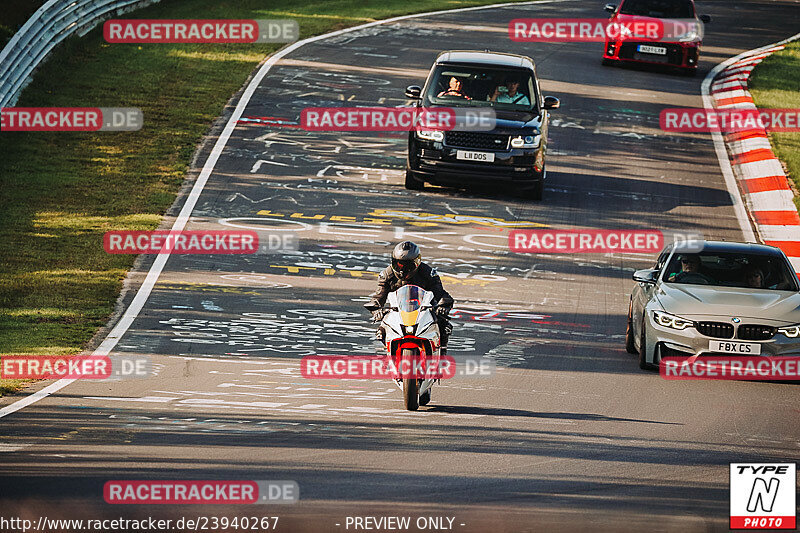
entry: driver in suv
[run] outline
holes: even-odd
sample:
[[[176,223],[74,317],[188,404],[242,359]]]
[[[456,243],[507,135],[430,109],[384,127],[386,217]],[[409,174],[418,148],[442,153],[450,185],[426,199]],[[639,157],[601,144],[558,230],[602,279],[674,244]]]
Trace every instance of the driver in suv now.
[[[497,188],[502,184],[518,194],[541,201],[546,174],[545,163],[550,109],[560,107],[559,99],[541,93],[534,63],[529,57],[512,54],[470,51],[448,51],[440,53],[431,69],[424,88],[413,86],[406,88],[406,96],[416,101],[415,105],[426,109],[438,107],[463,108],[471,111],[494,110],[494,128],[489,131],[465,130],[435,131],[423,128],[409,132],[407,163],[405,185],[407,189],[420,190],[427,183],[463,187],[473,184],[481,184]]]
[[[454,76],[450,78],[448,89],[440,92],[437,96],[441,98],[442,97],[451,96],[463,98],[471,101],[471,98],[463,92],[463,82],[457,77]]]

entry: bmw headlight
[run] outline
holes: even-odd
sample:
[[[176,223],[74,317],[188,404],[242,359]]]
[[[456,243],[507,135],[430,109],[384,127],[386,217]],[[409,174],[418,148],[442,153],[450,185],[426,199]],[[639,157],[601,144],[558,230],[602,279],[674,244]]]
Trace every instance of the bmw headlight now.
[[[444,138],[444,134],[442,131],[434,130],[417,130],[416,133],[417,137],[421,139],[428,140],[436,142],[442,142]]]
[[[535,135],[517,136],[511,139],[511,147],[516,148],[536,148],[540,145],[541,135],[537,134]]]
[[[661,326],[679,330],[682,330],[693,326],[693,321],[687,320],[677,316],[661,311],[653,311],[653,317],[656,323]]]
[[[778,327],[777,331],[782,334],[789,338],[796,338],[800,337],[800,324],[793,325],[779,328]]]

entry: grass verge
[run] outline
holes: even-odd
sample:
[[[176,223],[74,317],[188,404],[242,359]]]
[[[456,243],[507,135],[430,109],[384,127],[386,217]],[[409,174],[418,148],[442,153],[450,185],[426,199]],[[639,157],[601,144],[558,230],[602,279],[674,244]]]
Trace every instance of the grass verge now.
[[[101,237],[108,230],[152,230],[158,226],[163,214],[175,199],[196,147],[225,104],[261,60],[280,46],[272,44],[230,45],[109,45],[103,41],[101,27],[83,38],[67,40],[53,54],[23,94],[17,106],[140,107],[143,111],[146,125],[139,132],[101,133],[0,133],[0,317],[0,354],[72,354],[80,352],[98,329],[108,320],[134,256],[105,254]],[[400,0],[321,0],[299,3],[293,0],[167,0],[127,16],[152,19],[215,18],[248,19],[297,18],[302,38],[397,15],[495,3],[490,1],[460,0],[421,0],[411,3]],[[0,394],[20,387],[24,383],[1,380]]]
[[[790,44],[783,50],[773,54],[762,61],[754,70],[748,82],[748,87],[758,108],[775,108],[800,109],[800,42],[795,42]],[[768,135],[775,154],[785,165],[789,179],[793,181],[796,190],[800,190],[800,132],[773,132]],[[796,195],[794,201],[800,212],[800,197]]]
[[[19,391],[32,382],[32,380],[4,379],[0,380],[0,396],[2,396]]]

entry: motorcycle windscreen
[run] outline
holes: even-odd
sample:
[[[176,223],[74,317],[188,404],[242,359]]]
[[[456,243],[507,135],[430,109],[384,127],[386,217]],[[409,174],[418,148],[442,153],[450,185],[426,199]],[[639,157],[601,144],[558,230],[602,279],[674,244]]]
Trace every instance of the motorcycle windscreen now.
[[[406,326],[412,326],[416,324],[418,319],[420,308],[426,291],[420,287],[415,285],[405,285],[397,290],[396,293],[398,304],[398,308],[400,313],[401,323]]]

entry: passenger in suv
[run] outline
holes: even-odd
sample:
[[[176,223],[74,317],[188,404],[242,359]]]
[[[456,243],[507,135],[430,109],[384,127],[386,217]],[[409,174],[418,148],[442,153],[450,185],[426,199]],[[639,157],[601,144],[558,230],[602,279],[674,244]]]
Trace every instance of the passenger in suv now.
[[[520,91],[521,81],[509,77],[504,86],[498,86],[495,90],[493,94],[489,99],[494,102],[526,105],[530,105],[530,101],[527,95]]]
[[[541,201],[546,174],[545,163],[549,117],[549,110],[560,107],[559,99],[551,96],[542,97],[534,63],[530,58],[514,54],[468,51],[448,51],[440,53],[431,69],[424,87],[411,86],[406,89],[406,96],[415,100],[418,107],[494,108],[496,123],[493,131],[440,131],[421,128],[409,134],[407,165],[405,186],[413,190],[423,189],[425,182],[464,188],[472,183],[503,184],[514,192]]]

